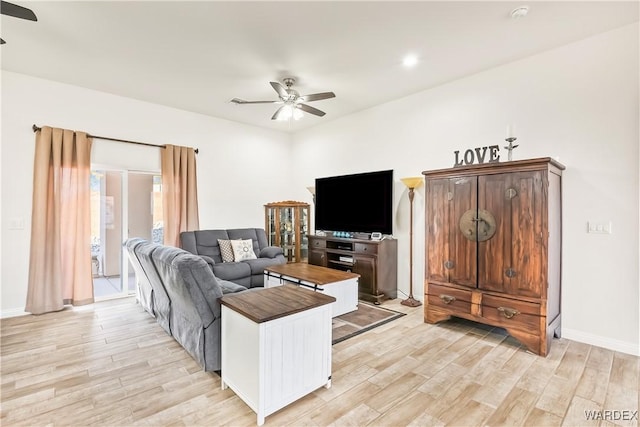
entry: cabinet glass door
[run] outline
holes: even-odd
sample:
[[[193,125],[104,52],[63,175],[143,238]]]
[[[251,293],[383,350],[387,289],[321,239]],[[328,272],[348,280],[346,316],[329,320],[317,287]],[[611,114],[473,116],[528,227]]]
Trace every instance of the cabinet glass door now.
[[[308,234],[310,226],[309,205],[302,202],[297,202],[290,201],[286,202],[278,202],[265,205],[265,228],[267,232],[270,245],[282,247],[284,255],[288,262],[306,262],[308,258]]]

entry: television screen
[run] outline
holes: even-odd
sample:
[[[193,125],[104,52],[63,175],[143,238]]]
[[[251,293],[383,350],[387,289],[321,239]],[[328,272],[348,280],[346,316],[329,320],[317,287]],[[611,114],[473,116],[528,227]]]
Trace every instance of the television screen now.
[[[383,234],[393,234],[392,208],[393,202],[393,170],[320,178],[316,179],[315,229],[325,231],[361,232],[366,233],[379,232]]]

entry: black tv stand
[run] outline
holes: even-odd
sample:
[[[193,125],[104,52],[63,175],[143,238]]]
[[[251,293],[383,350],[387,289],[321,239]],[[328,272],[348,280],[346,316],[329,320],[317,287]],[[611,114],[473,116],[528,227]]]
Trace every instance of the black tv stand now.
[[[360,274],[358,289],[360,299],[378,304],[387,299],[397,299],[397,242],[394,238],[377,241],[349,238],[342,238],[327,236],[309,236],[309,264],[317,265],[344,271],[349,271]]]

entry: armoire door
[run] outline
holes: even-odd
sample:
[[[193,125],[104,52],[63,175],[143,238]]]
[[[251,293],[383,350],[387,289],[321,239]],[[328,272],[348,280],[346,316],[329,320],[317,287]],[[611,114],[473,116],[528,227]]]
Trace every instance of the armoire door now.
[[[426,205],[427,213],[427,243],[428,247],[426,263],[427,267],[427,276],[430,281],[455,284],[475,288],[477,283],[476,262],[477,249],[474,236],[464,236],[470,230],[460,230],[460,218],[469,211],[474,217],[477,206],[477,177],[455,177],[428,181]],[[476,231],[472,230],[471,235]]]
[[[495,219],[496,229],[493,237],[485,241],[479,241],[478,264],[479,277],[478,285],[480,289],[530,297],[541,297],[547,281],[545,259],[547,235],[546,216],[546,201],[543,190],[543,173],[538,171],[488,175],[480,176],[478,183],[478,209],[490,212]]]

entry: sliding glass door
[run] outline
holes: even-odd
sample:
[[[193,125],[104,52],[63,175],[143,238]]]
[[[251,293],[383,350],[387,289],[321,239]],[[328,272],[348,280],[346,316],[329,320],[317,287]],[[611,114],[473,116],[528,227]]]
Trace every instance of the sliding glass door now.
[[[163,230],[161,181],[160,176],[152,173],[138,172],[104,168],[94,168],[91,175],[91,236],[94,289],[96,299],[126,296],[136,293],[134,271],[129,262],[127,253],[122,244],[130,237],[137,237],[161,243]]]

